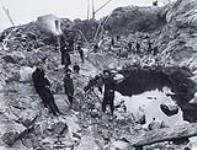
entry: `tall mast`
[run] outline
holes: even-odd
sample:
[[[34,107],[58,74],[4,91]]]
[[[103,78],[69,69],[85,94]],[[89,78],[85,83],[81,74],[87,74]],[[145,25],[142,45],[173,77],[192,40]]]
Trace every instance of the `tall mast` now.
[[[94,4],[94,0],[92,0],[92,19],[95,19],[95,11]]]
[[[88,1],[87,8],[87,19],[90,19],[90,0],[86,0]]]

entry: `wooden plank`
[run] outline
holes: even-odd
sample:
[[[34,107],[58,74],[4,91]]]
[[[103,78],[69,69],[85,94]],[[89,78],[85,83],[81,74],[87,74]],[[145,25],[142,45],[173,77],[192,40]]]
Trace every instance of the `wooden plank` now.
[[[188,124],[176,126],[171,128],[166,128],[149,131],[148,131],[143,134],[141,134],[135,137],[136,136],[130,136],[130,138],[125,138],[135,147],[139,147],[147,145],[154,144],[159,142],[170,141],[176,140],[184,138],[188,138],[190,137],[197,136],[197,123],[191,123],[193,124]]]

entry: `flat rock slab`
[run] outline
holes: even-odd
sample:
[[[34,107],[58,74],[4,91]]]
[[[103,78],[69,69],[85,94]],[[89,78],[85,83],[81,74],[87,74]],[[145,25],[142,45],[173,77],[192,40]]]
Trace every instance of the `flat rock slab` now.
[[[193,136],[197,136],[197,123],[192,123],[194,124],[187,124],[181,125],[171,128],[158,129],[156,130],[148,131],[142,134],[136,136],[131,136],[127,138],[126,138],[133,146],[138,147],[152,144],[165,141],[170,141],[184,138],[188,138]]]
[[[99,148],[96,143],[93,137],[89,136],[84,136],[81,141],[79,145],[80,146],[77,146],[75,150],[97,150]]]

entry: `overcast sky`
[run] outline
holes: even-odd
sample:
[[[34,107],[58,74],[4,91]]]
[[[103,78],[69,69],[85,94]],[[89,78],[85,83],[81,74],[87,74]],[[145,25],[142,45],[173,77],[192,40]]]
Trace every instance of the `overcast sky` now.
[[[4,6],[9,9],[11,15],[16,25],[27,23],[34,20],[39,16],[49,14],[54,14],[58,16],[59,17],[65,17],[71,19],[77,18],[81,18],[83,19],[87,17],[87,11],[88,1],[92,1],[90,0],[0,0],[0,31],[1,31],[6,28],[11,26],[11,25],[2,8],[2,6]],[[98,18],[107,15],[114,9],[121,6],[135,5],[142,6],[148,6],[152,5],[152,0],[113,0],[95,16]],[[94,0],[95,2],[95,9],[104,4],[107,0]],[[159,4],[161,5],[168,0],[159,0]]]

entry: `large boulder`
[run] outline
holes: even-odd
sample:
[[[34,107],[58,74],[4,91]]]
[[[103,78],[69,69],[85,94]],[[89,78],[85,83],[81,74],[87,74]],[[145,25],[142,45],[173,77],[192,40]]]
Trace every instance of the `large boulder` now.
[[[6,74],[5,79],[6,83],[15,81],[19,81],[20,77],[20,76],[19,72],[18,67],[13,66],[11,65],[7,65],[8,68],[6,68],[5,72],[6,70]],[[11,68],[13,69],[8,69],[10,68]]]
[[[55,123],[54,122],[51,126],[51,129],[50,130],[54,133],[52,134],[60,135],[58,134],[63,134],[65,131],[65,133],[68,132],[68,125],[64,122],[60,121]]]
[[[24,126],[29,127],[31,124],[32,126],[33,121],[34,122],[38,115],[36,112],[30,109],[26,109],[22,111],[19,116],[19,121],[21,121],[21,122]]]
[[[7,55],[2,58],[8,63],[13,63],[14,64],[18,62],[14,59],[15,58],[10,55]]]
[[[5,59],[5,62],[14,64],[18,64],[20,61],[25,59],[25,55],[21,52],[17,51],[13,51],[13,52],[2,57],[3,59],[4,61]]]
[[[44,64],[46,60],[49,55],[49,52],[47,50],[49,49],[47,49],[44,51],[41,50],[43,49],[36,49],[36,50],[29,52],[27,56],[28,64],[28,65],[34,67],[32,66],[36,66],[40,64]]]
[[[133,120],[131,119],[133,119],[131,114],[127,113],[117,113],[116,116],[117,116],[116,119],[118,123],[118,125],[123,126],[130,126],[131,125]]]
[[[161,104],[160,107],[163,112],[168,116],[171,116],[177,114],[179,110],[178,106],[174,104]]]
[[[124,76],[121,74],[116,74],[113,79],[118,83],[122,82],[124,80]]]
[[[62,135],[68,133],[69,127],[64,119],[57,119],[50,118],[46,119],[42,119],[44,120],[42,121],[37,120],[38,124],[37,122],[35,126],[34,124],[34,129],[35,133],[37,136],[52,137]]]
[[[22,82],[27,81],[31,81],[32,80],[31,76],[32,78],[33,68],[26,66],[22,67],[20,69],[20,81],[24,81]]]
[[[5,120],[4,121],[2,120],[1,119],[0,130],[1,128],[0,132],[1,140],[6,144],[10,146],[14,145],[14,144],[19,138],[23,136],[23,133],[24,135],[27,129],[26,127],[25,127],[21,124],[19,124],[13,121]]]
[[[149,131],[150,130],[154,130],[162,128],[161,127],[161,123],[158,121],[154,120],[150,122],[148,126]]]
[[[40,26],[48,31],[53,33],[54,35],[58,35],[62,34],[61,25],[61,19],[56,16],[51,14],[52,15],[47,15],[39,17],[38,16],[37,22],[38,24],[39,22]]]
[[[134,121],[139,124],[145,124],[146,122],[146,116],[144,111],[143,108],[140,107],[138,112],[134,114]]]

